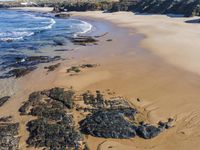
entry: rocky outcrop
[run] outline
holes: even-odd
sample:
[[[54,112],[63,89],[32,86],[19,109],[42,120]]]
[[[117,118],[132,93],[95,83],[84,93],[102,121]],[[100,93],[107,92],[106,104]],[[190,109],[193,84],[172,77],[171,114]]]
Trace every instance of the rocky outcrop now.
[[[200,16],[200,1],[198,0],[189,0],[191,1],[183,0],[121,0],[118,2],[83,2],[71,3],[63,2],[59,4],[55,7],[55,10],[60,11],[86,11],[90,11],[99,10],[108,12],[125,11],[130,11],[143,13],[168,14],[181,14],[187,17],[194,16]]]
[[[74,93],[72,90],[65,91],[61,88],[53,88],[53,89],[42,91],[32,93],[29,97],[29,100],[25,102],[19,110],[22,115],[30,115],[38,117],[38,119],[32,120],[27,123],[28,131],[30,132],[29,137],[27,141],[27,145],[35,147],[40,147],[57,150],[66,149],[79,149],[81,145],[81,142],[83,138],[79,131],[76,129],[74,121],[69,109],[73,107],[72,95],[73,97]]]
[[[61,64],[59,62],[58,64],[52,65],[51,65],[43,68],[48,70],[46,71],[49,72],[56,70]]]
[[[171,124],[173,120],[174,119],[170,119],[166,122],[159,122],[158,125],[152,125],[142,122],[138,122],[136,118],[137,116],[137,110],[131,107],[127,101],[122,99],[114,99],[106,100],[103,95],[100,91],[96,91],[96,95],[91,94],[93,93],[87,92],[82,95],[83,96],[83,100],[86,105],[88,105],[92,106],[92,109],[84,109],[84,111],[87,111],[92,112],[86,118],[81,121],[80,122],[80,127],[82,132],[86,134],[89,134],[96,137],[111,138],[132,138],[136,136],[138,136],[142,138],[147,139],[153,138],[158,135],[166,129],[167,129],[173,126]]]
[[[182,0],[177,1],[173,0],[142,0],[134,6],[133,10],[137,12],[146,13],[166,14],[182,14],[187,17],[194,16],[199,16],[200,14],[200,1],[198,0],[192,0],[188,1]]]
[[[138,121],[138,111],[129,104],[126,100],[122,98],[116,97],[112,99],[106,99],[102,93],[98,89],[94,95],[89,91],[83,94],[74,96],[75,93],[71,89],[66,91],[62,88],[57,87],[49,90],[34,92],[30,95],[28,100],[23,104],[19,110],[21,115],[29,115],[37,117],[35,120],[32,120],[27,123],[27,128],[29,132],[29,137],[27,141],[27,145],[39,148],[43,148],[59,150],[64,149],[88,149],[87,145],[84,141],[84,137],[83,134],[97,137],[106,138],[128,139],[137,136],[142,138],[147,139],[153,138],[158,135],[166,129],[169,129],[172,125],[173,119],[170,119],[166,122],[160,122],[156,125],[153,125]],[[77,101],[82,102],[82,106],[81,107]],[[92,67],[89,65],[82,65],[85,67]],[[82,118],[76,117],[80,115],[84,117]],[[6,118],[2,119],[6,121]]]
[[[98,137],[111,138],[132,138],[136,136],[136,131],[137,127],[132,123],[124,118],[127,117],[125,111],[124,113],[123,109],[120,110],[116,109],[112,109],[104,110],[106,109],[102,109],[95,112],[91,115],[87,116],[86,119],[82,120],[80,123],[81,131],[86,134],[90,134],[90,135]],[[132,115],[134,115],[134,110],[129,110]]]
[[[80,45],[85,46],[89,44],[95,44],[99,41],[95,38],[90,36],[76,36],[78,37],[71,38],[71,42],[76,45]]]
[[[12,69],[6,72],[2,75],[1,74],[0,78],[8,78],[12,77],[19,78],[26,75],[31,72],[35,70],[36,69],[38,64],[45,63],[47,63],[57,61],[61,59],[61,57],[59,56],[52,57],[46,56],[32,56],[12,55],[7,55],[9,56],[5,56],[1,59],[5,60],[4,59],[8,60],[7,59],[10,61],[5,61],[1,64],[0,65],[1,66],[3,70],[7,70],[11,68]]]
[[[19,148],[19,141],[20,139],[18,135],[19,125],[19,123],[13,123],[11,122],[11,118],[10,116],[8,117],[4,117],[0,118],[0,149],[3,150],[18,150]]]

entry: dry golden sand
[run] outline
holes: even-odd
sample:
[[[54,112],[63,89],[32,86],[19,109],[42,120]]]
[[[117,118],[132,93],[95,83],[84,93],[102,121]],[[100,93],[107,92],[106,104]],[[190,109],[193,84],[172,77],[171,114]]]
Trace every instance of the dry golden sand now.
[[[137,138],[126,140],[102,139],[89,136],[87,140],[91,150],[150,150],[198,150],[200,146],[200,99],[200,78],[199,76],[200,70],[198,66],[200,53],[197,51],[200,46],[198,39],[198,30],[200,26],[193,24],[188,24],[184,23],[185,18],[170,18],[166,16],[148,16],[136,15],[126,12],[107,14],[99,12],[85,12],[83,13],[74,13],[74,15],[96,21],[106,20],[114,23],[109,25],[109,34],[101,38],[98,45],[79,48],[77,50],[67,53],[68,57],[73,59],[64,61],[59,69],[47,75],[43,69],[38,69],[32,73],[18,80],[17,83],[20,87],[19,91],[13,96],[11,100],[0,109],[0,115],[8,114],[13,115],[16,121],[20,121],[21,125],[20,134],[23,136],[20,144],[20,149],[31,149],[26,147],[25,140],[28,135],[25,129],[26,122],[31,118],[19,116],[18,109],[23,101],[27,99],[29,94],[34,91],[51,88],[57,86],[68,88],[72,85],[77,92],[88,90],[103,90],[110,89],[119,95],[125,97],[140,109],[147,113],[148,121],[152,123],[156,123],[161,120],[165,121],[168,117],[176,118],[175,127],[164,132],[155,138],[148,140]],[[85,63],[96,63],[101,65],[98,67],[86,70],[75,76],[69,76],[66,72],[66,68],[72,65],[78,65]],[[110,42],[105,41],[110,38],[114,40]],[[135,99],[139,97],[141,101],[140,103]],[[137,33],[145,34],[145,38]]]

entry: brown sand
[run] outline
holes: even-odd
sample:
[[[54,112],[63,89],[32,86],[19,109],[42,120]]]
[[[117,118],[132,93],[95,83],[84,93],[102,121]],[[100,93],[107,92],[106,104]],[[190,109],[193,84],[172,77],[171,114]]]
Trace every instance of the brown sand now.
[[[152,123],[156,123],[161,120],[165,120],[170,117],[176,118],[175,127],[170,129],[156,137],[150,140],[145,140],[140,138],[136,138],[128,140],[120,140],[96,138],[89,136],[87,141],[91,150],[105,150],[109,149],[118,150],[144,150],[148,149],[157,150],[198,150],[200,146],[200,108],[200,81],[198,63],[198,56],[200,53],[196,51],[200,46],[198,42],[198,25],[184,23],[185,18],[169,18],[165,16],[137,16],[127,12],[125,13],[104,14],[100,12],[88,12],[84,13],[73,13],[77,16],[86,18],[93,23],[104,21],[110,34],[100,38],[99,44],[94,46],[81,47],[74,51],[68,53],[68,57],[73,59],[64,61],[59,69],[47,75],[43,69],[38,69],[32,73],[18,80],[16,84],[20,85],[20,90],[13,96],[11,100],[0,109],[0,115],[8,114],[13,115],[15,120],[21,122],[21,127],[20,134],[23,136],[20,144],[20,149],[31,149],[26,147],[25,140],[28,135],[25,129],[25,123],[31,118],[19,116],[18,110],[22,102],[26,100],[31,92],[38,90],[46,89],[58,86],[67,88],[71,86],[79,92],[84,91],[89,89],[94,90],[98,89],[103,90],[110,89],[119,95],[127,98],[142,111],[147,112],[148,121]],[[84,63],[96,63],[101,65],[95,68],[86,70],[75,76],[69,76],[66,72],[66,68],[72,65],[78,65]],[[136,33],[144,33],[145,40],[142,35]],[[105,20],[108,20],[113,23],[106,23]],[[106,41],[108,39],[114,39],[110,42]],[[139,97],[141,102],[135,101]],[[96,30],[99,29],[97,25]]]

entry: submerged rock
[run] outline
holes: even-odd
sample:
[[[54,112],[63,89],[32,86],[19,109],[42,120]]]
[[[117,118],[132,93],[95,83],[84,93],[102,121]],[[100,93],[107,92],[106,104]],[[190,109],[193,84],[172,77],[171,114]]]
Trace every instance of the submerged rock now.
[[[4,105],[10,98],[10,96],[7,96],[0,98],[0,107]]]
[[[22,56],[18,55],[20,56],[8,56],[2,59],[9,59],[9,61],[6,61],[1,64],[0,65],[4,71],[5,70],[12,69],[6,72],[2,75],[1,74],[0,78],[7,78],[14,77],[18,78],[23,76],[31,72],[36,69],[38,64],[45,63],[47,63],[60,60],[62,58],[59,56],[52,57],[46,56]]]
[[[136,131],[137,127],[132,123],[126,120],[123,111],[115,110],[106,110],[102,109],[93,113],[92,115],[88,116],[83,120],[80,123],[80,127],[82,132],[86,134],[90,134],[90,135],[98,137],[111,138],[131,138],[136,136]]]
[[[0,78],[5,79],[3,78],[8,78],[12,77],[19,78],[28,74],[37,68],[35,67],[28,67],[26,68],[19,68],[13,69],[1,76],[0,77]]]

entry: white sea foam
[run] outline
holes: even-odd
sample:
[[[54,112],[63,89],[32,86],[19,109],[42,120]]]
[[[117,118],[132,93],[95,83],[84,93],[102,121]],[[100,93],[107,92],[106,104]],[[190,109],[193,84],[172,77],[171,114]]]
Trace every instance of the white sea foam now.
[[[24,37],[28,37],[34,35],[34,32],[20,32],[15,31],[11,32],[1,32],[0,35],[0,41],[11,41],[20,40],[24,38]]]
[[[46,21],[42,23],[46,24],[48,25],[40,27],[26,28],[18,28],[13,30],[15,31],[12,31],[0,32],[0,41],[10,41],[21,40],[25,38],[23,37],[28,37],[33,35],[38,31],[51,29],[56,22],[53,18],[50,18],[37,16],[30,14],[25,14],[25,15],[34,19]]]
[[[73,21],[78,21],[82,23],[78,24],[78,27],[81,28],[82,31],[78,32],[75,34],[74,33],[74,37],[78,36],[78,35],[87,33],[87,32],[91,31],[93,26],[89,23],[84,21],[75,19],[71,19],[72,21],[75,20]]]

